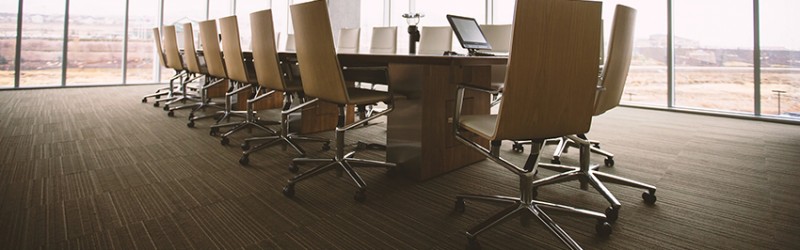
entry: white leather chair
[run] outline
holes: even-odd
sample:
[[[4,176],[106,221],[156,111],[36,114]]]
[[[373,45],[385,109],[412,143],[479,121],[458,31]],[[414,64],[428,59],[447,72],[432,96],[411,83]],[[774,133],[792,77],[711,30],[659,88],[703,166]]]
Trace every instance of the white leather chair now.
[[[391,27],[374,27],[372,30],[372,37],[370,47],[370,53],[375,54],[395,54],[397,50],[397,29],[396,25]]]
[[[418,49],[417,50],[417,54],[422,55],[442,55],[446,51],[450,51],[452,48],[452,40],[453,34],[451,26],[428,26],[426,27],[422,27],[421,33],[421,37]]]
[[[360,28],[342,28],[339,33],[339,37],[337,45],[337,53],[358,53],[360,44]]]

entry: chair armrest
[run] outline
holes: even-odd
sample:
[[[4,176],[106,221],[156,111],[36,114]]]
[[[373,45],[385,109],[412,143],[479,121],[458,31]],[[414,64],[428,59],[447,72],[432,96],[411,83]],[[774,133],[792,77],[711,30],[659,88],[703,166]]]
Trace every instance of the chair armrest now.
[[[261,95],[258,95],[252,98],[247,100],[248,104],[254,103],[259,101],[269,96],[270,96],[276,92],[275,90],[271,90],[266,93]]]
[[[459,84],[457,87],[459,89],[467,89],[475,91],[484,92],[492,94],[498,94],[502,93],[498,90],[494,89],[485,89],[473,86]]]
[[[226,92],[226,96],[232,96],[238,94],[238,93],[243,91],[247,89],[252,89],[252,86],[250,84],[246,84],[246,85],[233,90],[227,93]]]

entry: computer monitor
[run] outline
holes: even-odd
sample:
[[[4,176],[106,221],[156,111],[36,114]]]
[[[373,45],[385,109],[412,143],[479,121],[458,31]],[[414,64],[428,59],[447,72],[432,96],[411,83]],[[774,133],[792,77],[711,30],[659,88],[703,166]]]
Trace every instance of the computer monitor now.
[[[479,53],[476,50],[483,49],[489,50],[492,48],[482,31],[476,20],[473,18],[450,15],[446,15],[447,18],[459,41],[462,47],[468,50],[471,55]]]

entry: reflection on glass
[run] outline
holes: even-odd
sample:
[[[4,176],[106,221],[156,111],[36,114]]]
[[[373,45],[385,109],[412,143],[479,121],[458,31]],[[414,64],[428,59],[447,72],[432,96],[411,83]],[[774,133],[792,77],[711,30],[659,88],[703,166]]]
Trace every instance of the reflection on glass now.
[[[16,46],[16,41],[18,6],[16,1],[7,1],[9,2],[0,4],[0,88],[13,88],[15,78],[14,74],[15,70]]]
[[[90,0],[70,0],[69,33],[67,75],[66,84],[122,84],[122,65],[125,11],[125,0],[94,1]],[[97,12],[100,8],[103,12]]]
[[[26,0],[23,6],[23,18],[21,51],[20,74],[20,87],[45,86],[57,86],[61,85],[63,36],[64,36],[64,15],[65,7],[64,2],[54,4],[52,1],[44,0]]]
[[[744,0],[710,0],[702,1],[674,0],[675,81],[676,85],[675,106],[738,112],[754,112],[753,47],[753,20],[752,1]],[[724,5],[724,11],[720,10]]]
[[[156,81],[154,72],[158,67],[159,63],[155,55],[155,47],[151,29],[158,26],[158,0],[140,0],[138,1],[130,1],[129,6],[129,22],[128,37],[127,70],[126,83],[152,83]]]
[[[800,2],[793,0],[772,0],[768,1],[761,1],[760,12],[761,23],[760,27],[761,35],[761,115],[772,116],[779,115],[783,118],[800,119],[800,36],[799,29],[791,24],[796,24],[800,22],[800,16],[796,15],[796,10],[800,9]]]

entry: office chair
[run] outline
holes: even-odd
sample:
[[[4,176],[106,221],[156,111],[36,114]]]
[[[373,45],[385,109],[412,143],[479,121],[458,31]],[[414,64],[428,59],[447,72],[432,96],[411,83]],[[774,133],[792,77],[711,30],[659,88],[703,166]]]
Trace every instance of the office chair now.
[[[353,168],[360,166],[394,168],[396,164],[377,161],[353,158],[354,152],[344,154],[344,136],[346,131],[359,126],[364,123],[393,111],[393,97],[391,93],[358,88],[348,88],[344,80],[340,64],[336,55],[326,1],[314,1],[290,6],[296,38],[297,53],[305,94],[337,105],[339,114],[337,126],[335,130],[336,151],[334,158],[324,159],[298,158],[293,160],[290,171],[294,172],[298,171],[297,164],[316,163],[320,165],[291,178],[283,190],[283,194],[288,197],[292,197],[295,192],[295,185],[299,182],[335,168],[340,168],[349,175],[358,187],[353,199],[363,202],[366,198],[366,183]],[[381,102],[387,103],[387,109],[363,120],[347,125],[345,124],[346,106],[351,105],[363,105]]]
[[[281,129],[276,136],[247,138],[242,145],[244,152],[238,163],[246,166],[249,161],[249,155],[256,151],[282,143],[290,146],[302,156],[305,156],[305,152],[296,142],[303,141],[323,142],[323,149],[329,148],[330,139],[307,137],[289,133],[289,115],[302,110],[309,105],[316,103],[318,99],[309,100],[293,107],[292,102],[293,95],[303,96],[301,83],[299,81],[287,83],[287,76],[280,68],[274,36],[273,20],[271,9],[250,13],[252,35],[253,55],[255,69],[259,84],[264,88],[282,92],[284,96],[283,109],[281,113]],[[249,144],[257,141],[268,141],[251,149]]]
[[[460,115],[465,90],[492,91],[463,85],[458,86],[453,129],[457,140],[479,151],[491,160],[519,176],[519,197],[474,195],[470,194],[457,195],[454,210],[464,212],[466,199],[492,203],[505,203],[511,205],[467,231],[468,249],[480,248],[477,236],[496,225],[520,215],[524,226],[530,217],[535,217],[561,241],[571,249],[580,249],[579,245],[544,212],[547,211],[563,212],[596,219],[595,231],[604,237],[611,233],[611,227],[604,214],[535,200],[531,187],[539,164],[538,157],[544,140],[588,131],[591,125],[592,113],[592,100],[595,90],[598,65],[596,56],[599,50],[600,26],[602,3],[584,1],[532,0],[534,1],[517,1],[512,53],[508,60],[505,92],[501,101],[498,114],[474,115]],[[515,140],[528,139],[534,141],[534,148],[523,166],[518,166],[500,157],[501,140]],[[485,148],[477,139],[490,140],[490,148]]]
[[[155,91],[155,93],[146,95],[142,98],[142,103],[146,103],[148,97],[152,97],[156,100],[153,104],[154,107],[158,107],[160,106],[159,102],[165,102],[173,100],[176,98],[175,94],[181,94],[175,91],[174,81],[178,79],[181,84],[185,75],[185,71],[175,70],[174,74],[169,80],[169,86],[160,88]],[[154,38],[155,48],[157,51],[157,56],[162,67],[171,68],[167,65],[167,61],[162,45],[161,37],[158,27],[152,29]],[[168,97],[162,99],[160,97],[165,95]]]
[[[225,63],[229,81],[238,83],[239,87],[228,94],[232,95],[247,90],[252,90],[251,98],[247,100],[245,119],[243,121],[212,125],[211,129],[211,133],[216,134],[221,127],[234,127],[221,135],[221,144],[226,146],[229,142],[229,136],[245,128],[256,128],[273,135],[277,132],[265,126],[279,124],[276,122],[269,122],[261,121],[256,115],[254,108],[254,103],[274,93],[274,90],[268,90],[261,88],[257,81],[257,77],[252,69],[246,67],[241,48],[237,17],[235,16],[227,16],[219,19],[219,24],[222,37],[222,43],[225,59]],[[258,96],[262,91],[266,93],[260,96]]]
[[[360,28],[343,28],[339,30],[339,37],[337,45],[337,53],[358,53],[360,44]]]
[[[452,28],[449,26],[440,26],[436,27],[432,26],[422,27],[421,34],[421,39],[419,43],[419,47],[416,54],[423,55],[442,55],[446,51],[450,51],[452,48]]]
[[[633,45],[633,37],[636,13],[635,9],[622,5],[617,5],[612,26],[608,56],[600,80],[597,85],[597,90],[593,100],[594,117],[618,106],[629,70]],[[551,164],[540,164],[541,167],[561,172],[560,174],[537,180],[531,185],[535,195],[537,187],[579,179],[582,189],[588,189],[588,184],[592,186],[611,203],[611,207],[606,210],[606,216],[612,221],[616,220],[621,204],[616,198],[604,185],[601,181],[639,188],[648,190],[641,195],[646,203],[653,204],[656,200],[656,187],[636,181],[597,171],[598,165],[590,166],[590,151],[593,144],[583,136],[587,131],[570,136],[566,139],[577,144],[580,150],[580,167],[574,167]]]
[[[187,85],[198,78],[187,71],[182,58],[178,47],[176,29],[174,25],[163,26],[164,47],[167,66],[177,71],[183,72],[182,80],[179,85],[180,93],[173,99],[166,102],[163,107],[164,111],[170,111],[170,105],[180,102],[185,102],[188,100],[197,100],[194,96],[189,95],[187,89]],[[174,113],[168,112],[169,117]]]
[[[222,108],[215,103],[210,101],[210,97],[208,95],[208,89],[217,85],[224,81],[220,80],[212,81],[205,64],[201,64],[197,55],[194,43],[194,34],[191,22],[183,24],[184,61],[186,65],[186,69],[189,75],[197,78],[202,77],[204,78],[204,83],[197,86],[197,91],[200,95],[197,102],[180,106],[169,108],[168,116],[173,116],[175,110],[193,108],[189,115],[190,119],[194,116],[194,112],[201,109],[205,110],[206,107]],[[195,124],[190,120],[190,128]]]
[[[397,29],[396,25],[391,27],[373,27],[372,32],[370,48],[370,54],[395,54],[397,49]]]
[[[501,24],[495,25],[483,24],[485,25],[480,25],[481,29],[492,48],[490,52],[508,53],[510,50],[512,30],[511,24]],[[499,98],[503,91],[506,69],[506,65],[491,65],[491,85],[494,90],[498,92],[498,94],[493,94],[492,99],[492,107],[499,103]]]

